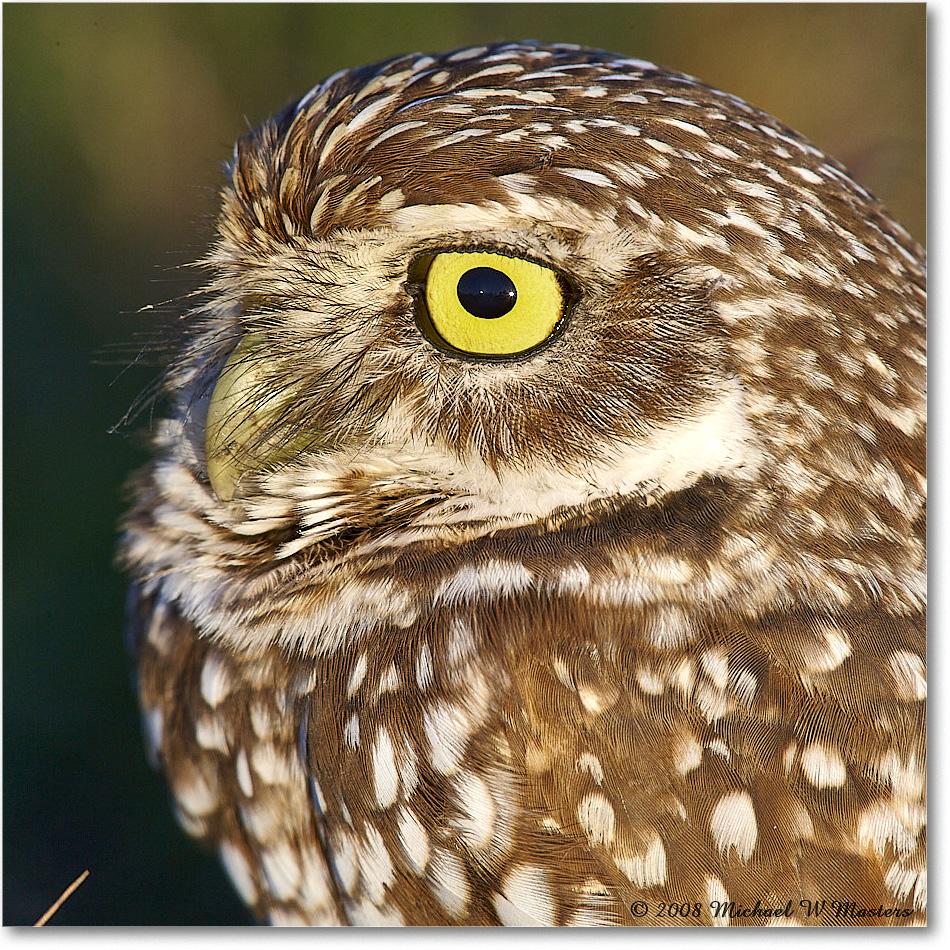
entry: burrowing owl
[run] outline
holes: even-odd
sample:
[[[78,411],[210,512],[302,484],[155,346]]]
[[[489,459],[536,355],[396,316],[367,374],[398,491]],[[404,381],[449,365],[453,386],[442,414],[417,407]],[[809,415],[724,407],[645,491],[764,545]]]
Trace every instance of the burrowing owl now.
[[[236,145],[205,293],[164,383],[169,409],[153,433],[154,461],[136,477],[120,557],[134,579],[131,618],[146,731],[187,831],[215,845],[245,901],[272,923],[538,924],[919,924],[925,917],[924,252],[840,166],[772,117],[683,75],[600,51],[525,42],[406,57],[334,75]]]

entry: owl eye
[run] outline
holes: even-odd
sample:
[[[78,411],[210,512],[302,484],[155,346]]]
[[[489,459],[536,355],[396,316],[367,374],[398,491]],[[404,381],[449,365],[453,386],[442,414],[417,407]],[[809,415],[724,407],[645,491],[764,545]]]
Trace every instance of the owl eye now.
[[[424,313],[420,313],[420,328],[434,344],[457,353],[479,357],[496,358],[524,355],[549,340],[562,325],[567,309],[567,294],[565,284],[555,271],[533,262],[496,253],[463,251],[441,253],[432,258],[424,279]]]

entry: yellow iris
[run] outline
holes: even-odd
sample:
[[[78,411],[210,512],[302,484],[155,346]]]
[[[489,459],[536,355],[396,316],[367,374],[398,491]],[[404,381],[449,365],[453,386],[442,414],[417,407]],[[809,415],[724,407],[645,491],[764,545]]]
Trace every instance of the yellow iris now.
[[[425,301],[427,313],[421,322],[423,330],[437,343],[464,354],[489,357],[518,355],[534,349],[550,337],[558,327],[566,311],[566,296],[563,282],[553,270],[527,260],[489,252],[444,252],[433,257],[425,278]]]

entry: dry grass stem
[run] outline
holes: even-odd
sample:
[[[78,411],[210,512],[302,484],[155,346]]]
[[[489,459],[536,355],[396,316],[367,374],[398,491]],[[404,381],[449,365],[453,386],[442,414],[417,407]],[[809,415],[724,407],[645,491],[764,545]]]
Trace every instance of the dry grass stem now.
[[[44,926],[47,922],[65,901],[80,885],[89,875],[89,869],[82,872],[66,889],[47,911],[45,912],[33,926],[38,927]]]

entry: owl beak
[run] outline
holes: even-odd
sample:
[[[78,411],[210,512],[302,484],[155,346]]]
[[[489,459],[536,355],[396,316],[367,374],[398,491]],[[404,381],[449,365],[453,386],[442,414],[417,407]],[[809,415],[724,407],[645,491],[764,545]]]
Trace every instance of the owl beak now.
[[[260,334],[246,333],[229,357],[215,385],[208,409],[205,434],[206,465],[212,488],[219,499],[226,501],[232,500],[240,478],[247,472],[261,469],[274,455],[274,447],[268,437],[288,400],[286,391],[273,392],[273,380],[266,375],[267,360],[262,357],[266,352]]]

